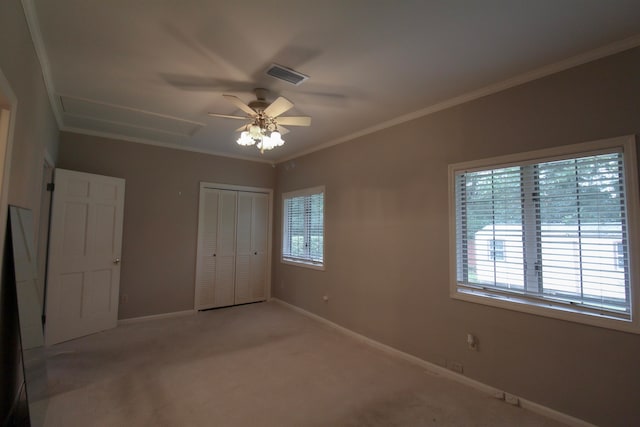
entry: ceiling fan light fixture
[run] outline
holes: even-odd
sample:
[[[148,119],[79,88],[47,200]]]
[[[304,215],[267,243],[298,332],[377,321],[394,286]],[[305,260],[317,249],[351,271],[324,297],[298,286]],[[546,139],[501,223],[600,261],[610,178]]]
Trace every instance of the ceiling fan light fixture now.
[[[271,103],[266,101],[266,89],[258,88],[254,90],[258,99],[247,104],[234,95],[226,94],[222,96],[245,113],[245,116],[213,113],[208,114],[213,117],[249,120],[249,122],[237,129],[236,132],[241,132],[236,141],[241,146],[256,146],[261,152],[282,146],[285,142],[282,138],[281,131],[288,132],[286,128],[277,126],[278,124],[296,126],[310,126],[311,117],[301,116],[280,116],[295,106],[292,102],[281,96]]]
[[[252,124],[249,128],[248,132],[251,137],[255,139],[257,139],[261,138],[262,134],[262,130],[260,126],[256,124]]]
[[[270,140],[274,147],[278,147],[283,145],[285,141],[283,140],[279,131],[276,130],[270,133]]]
[[[236,142],[240,145],[243,146],[250,146],[255,144],[255,140],[251,137],[248,131],[243,131],[240,135]]]

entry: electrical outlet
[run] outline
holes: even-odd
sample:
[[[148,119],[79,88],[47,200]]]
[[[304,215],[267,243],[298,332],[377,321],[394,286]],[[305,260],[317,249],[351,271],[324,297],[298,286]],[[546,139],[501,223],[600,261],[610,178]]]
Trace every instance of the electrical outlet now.
[[[505,402],[515,406],[519,406],[520,402],[519,403],[519,399],[517,396],[507,393],[505,393],[505,397],[504,398]]]
[[[458,373],[463,374],[463,364],[459,362],[452,361],[448,361],[447,364],[447,368],[453,371]]]

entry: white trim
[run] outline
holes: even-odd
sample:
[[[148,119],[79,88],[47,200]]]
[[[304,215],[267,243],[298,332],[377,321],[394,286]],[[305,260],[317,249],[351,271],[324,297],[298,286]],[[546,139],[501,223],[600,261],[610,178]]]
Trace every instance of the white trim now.
[[[564,60],[541,67],[493,84],[460,95],[413,112],[395,118],[364,129],[354,133],[323,143],[289,156],[276,160],[277,164],[294,159],[364,136],[422,117],[493,94],[581,65],[633,48],[640,46],[640,35],[636,35],[571,57]]]
[[[49,151],[49,150],[45,148],[43,156],[44,158],[45,163],[53,168],[55,168],[55,161],[53,160],[53,156]]]
[[[273,298],[270,300],[326,325],[346,335],[372,347],[416,365],[428,371],[429,373],[449,379],[468,386],[491,396],[495,396],[503,391],[499,389],[457,373],[445,368],[377,341],[339,325],[327,319],[284,301],[277,298]],[[519,400],[521,407],[530,411],[571,426],[580,427],[596,427],[596,426],[583,420],[558,411],[526,399],[516,396]]]
[[[448,166],[449,242],[449,293],[453,299],[568,321],[632,333],[640,334],[640,287],[638,279],[640,272],[640,240],[637,236],[640,230],[639,209],[636,145],[636,139],[634,135],[623,136],[544,149],[452,164]],[[565,306],[540,299],[532,302],[519,295],[507,296],[498,295],[489,291],[460,289],[457,279],[457,266],[455,176],[457,172],[488,168],[499,168],[541,160],[550,161],[577,155],[589,155],[604,150],[621,147],[624,153],[625,184],[629,254],[631,320],[621,319],[591,313],[576,306]]]
[[[117,141],[138,143],[165,148],[180,150],[199,153],[240,160],[271,164],[274,165],[273,161],[265,159],[219,152],[217,151],[183,146],[175,144],[155,141],[142,138],[126,136],[108,132],[88,130],[80,128],[66,126],[62,126],[60,130],[66,132],[95,136],[103,138]]]
[[[273,189],[265,187],[244,186],[228,184],[207,182],[200,182],[200,188],[201,190],[205,188],[226,190],[233,191],[253,192],[258,193],[267,193],[272,196],[273,194]]]
[[[181,311],[158,314],[124,319],[119,319],[117,323],[119,327],[120,326],[148,321],[155,320],[178,317],[197,314],[197,311],[192,309],[190,310],[185,310]]]
[[[283,264],[299,267],[315,270],[324,271],[325,269],[324,261],[322,264],[316,264],[306,261],[297,261],[289,259],[286,259],[281,256],[280,262]],[[324,250],[324,244],[323,246],[323,252]],[[324,253],[322,258],[324,259]]]
[[[325,185],[320,185],[322,186],[318,186],[307,188],[282,193],[283,200],[287,198],[291,198],[304,196],[311,195],[319,193],[325,193]]]
[[[55,87],[53,81],[50,64],[46,51],[35,6],[33,0],[21,0],[26,20],[37,57],[39,61],[44,83],[52,109],[55,118],[59,128],[63,128],[62,107],[58,98],[55,94]]]

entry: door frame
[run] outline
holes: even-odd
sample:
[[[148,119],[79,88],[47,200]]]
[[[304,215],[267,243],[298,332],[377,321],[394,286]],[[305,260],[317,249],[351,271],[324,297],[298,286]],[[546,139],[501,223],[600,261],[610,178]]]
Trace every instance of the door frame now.
[[[267,280],[266,301],[271,299],[272,260],[273,245],[272,242],[273,216],[273,196],[274,190],[271,188],[234,185],[229,184],[206,182],[201,181],[199,188],[199,198],[198,219],[204,214],[204,204],[200,203],[202,191],[205,189],[211,189],[246,192],[268,194],[269,209],[268,210],[267,251]],[[196,253],[195,272],[194,279],[198,276],[198,259],[197,252],[200,239],[200,226],[198,229],[196,243]],[[194,280],[194,310],[196,309],[196,280]]]
[[[8,193],[11,170],[12,150],[14,139],[14,131],[17,113],[18,103],[18,99],[0,67],[0,225],[0,242],[4,242],[6,233],[6,228],[8,213]],[[0,259],[3,259],[4,249],[4,245],[0,243]]]

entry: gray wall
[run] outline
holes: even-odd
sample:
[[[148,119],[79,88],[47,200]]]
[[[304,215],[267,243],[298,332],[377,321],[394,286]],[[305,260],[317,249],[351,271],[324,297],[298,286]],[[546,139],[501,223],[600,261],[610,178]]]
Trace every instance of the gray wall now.
[[[120,303],[119,318],[123,319],[193,309],[194,293],[199,185],[200,181],[259,187],[274,188],[275,170],[270,164],[225,158],[197,153],[71,133],[61,131],[58,167],[73,170],[124,178],[126,182],[120,295],[127,300]]]
[[[614,331],[455,300],[449,298],[448,251],[448,201],[447,164],[609,137],[640,133],[640,49],[632,50],[486,97],[278,165],[276,201],[282,192],[326,184],[326,272],[280,264],[281,205],[276,203],[273,292],[274,296],[324,317],[340,325],[444,367],[453,361],[462,362],[466,376],[599,425],[640,425],[640,335]],[[479,352],[468,351],[465,340],[467,331],[476,334],[480,342]],[[321,297],[326,294],[330,299],[325,303]]]
[[[58,131],[44,84],[40,67],[29,32],[20,0],[3,0],[0,9],[0,67],[18,100],[14,133],[9,188],[9,203],[34,210],[34,218],[37,226],[40,205],[41,187],[44,158],[46,150],[54,162],[57,155]]]

